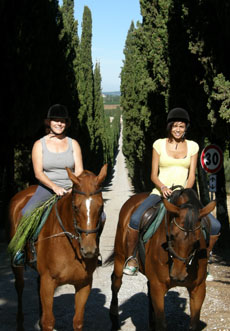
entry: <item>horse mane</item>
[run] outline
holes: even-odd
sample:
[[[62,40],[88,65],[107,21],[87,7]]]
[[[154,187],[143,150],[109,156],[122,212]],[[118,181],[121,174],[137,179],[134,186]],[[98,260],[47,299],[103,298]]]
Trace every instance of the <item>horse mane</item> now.
[[[186,215],[184,227],[187,231],[193,230],[199,218],[199,210],[203,207],[198,197],[196,192],[192,189],[190,188],[186,188],[188,189],[175,190],[171,196],[171,202],[181,208],[187,208],[188,210],[187,214]],[[185,197],[187,198],[185,203],[178,205],[178,201],[180,197]]]

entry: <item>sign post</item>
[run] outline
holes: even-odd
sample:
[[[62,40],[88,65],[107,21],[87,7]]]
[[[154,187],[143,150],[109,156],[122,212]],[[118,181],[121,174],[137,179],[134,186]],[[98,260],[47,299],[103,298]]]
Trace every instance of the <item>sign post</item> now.
[[[222,151],[217,145],[211,144],[206,147],[203,150],[200,157],[201,166],[206,172],[210,174],[209,179],[209,191],[211,192],[212,196],[212,201],[213,199],[213,192],[216,192],[217,177],[216,174],[221,168],[223,164],[223,155]]]

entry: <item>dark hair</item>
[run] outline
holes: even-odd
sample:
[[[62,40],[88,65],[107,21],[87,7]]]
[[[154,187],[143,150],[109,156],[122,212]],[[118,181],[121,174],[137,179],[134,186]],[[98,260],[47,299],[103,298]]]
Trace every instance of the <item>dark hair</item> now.
[[[175,122],[179,122],[179,120],[174,122],[170,122],[167,124],[167,128],[166,128],[168,135],[169,142],[171,142],[173,139],[172,132],[171,134],[172,128]],[[187,132],[187,130],[189,126],[190,125],[185,123],[186,122],[180,120],[180,122],[182,122],[186,124],[184,125],[186,125],[185,132],[182,138],[182,142],[183,141],[185,140],[185,136]]]

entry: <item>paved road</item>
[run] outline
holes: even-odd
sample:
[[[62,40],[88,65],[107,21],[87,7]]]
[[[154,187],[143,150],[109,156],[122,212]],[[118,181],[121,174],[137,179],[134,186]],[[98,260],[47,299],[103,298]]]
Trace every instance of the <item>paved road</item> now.
[[[113,178],[111,184],[104,189],[105,209],[107,216],[106,224],[101,239],[101,251],[104,261],[113,249],[114,239],[118,218],[119,211],[122,205],[132,194],[132,188],[129,181],[123,155],[121,151],[121,137],[120,139],[120,149],[116,161]],[[147,310],[146,283],[146,278],[140,274],[135,277],[124,276],[122,285],[119,295],[119,306],[120,312],[121,330],[130,331],[136,330],[140,331],[144,331],[148,330],[147,324],[148,314]],[[109,265],[108,267],[98,268],[94,275],[93,287],[88,301],[86,306],[84,331],[105,331],[110,330],[111,326],[109,318],[109,308],[111,297],[110,284],[110,276],[113,268]],[[214,286],[215,282],[209,283],[207,287],[207,294],[201,317],[208,326],[204,325],[203,330],[230,330],[230,319],[228,302],[230,290],[229,283],[225,280]],[[6,246],[1,233],[0,254],[0,331],[16,330],[15,315],[16,317],[16,295],[13,283],[13,276],[10,267],[9,260],[5,251]],[[186,330],[189,319],[188,296],[186,290],[182,288],[175,288],[170,291],[165,299],[167,319],[169,323],[168,331],[181,330]],[[62,331],[68,331],[72,330],[72,319],[74,311],[74,296],[73,286],[66,285],[58,288],[55,294],[54,305],[54,311],[56,319],[55,330]],[[38,300],[36,290],[36,272],[28,268],[25,274],[24,306],[25,320],[25,331],[39,330],[38,323]],[[218,268],[214,264],[211,268]]]

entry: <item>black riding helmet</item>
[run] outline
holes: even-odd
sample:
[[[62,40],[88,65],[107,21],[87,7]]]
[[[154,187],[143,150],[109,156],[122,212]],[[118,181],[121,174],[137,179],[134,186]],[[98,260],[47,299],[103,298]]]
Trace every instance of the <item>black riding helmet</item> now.
[[[51,106],[48,111],[47,115],[47,119],[69,119],[69,116],[68,111],[66,107],[60,104],[56,104],[52,106]]]
[[[179,121],[184,122],[185,122],[187,126],[190,122],[190,118],[188,113],[185,109],[181,108],[173,108],[173,109],[169,111],[167,118],[167,123]]]

